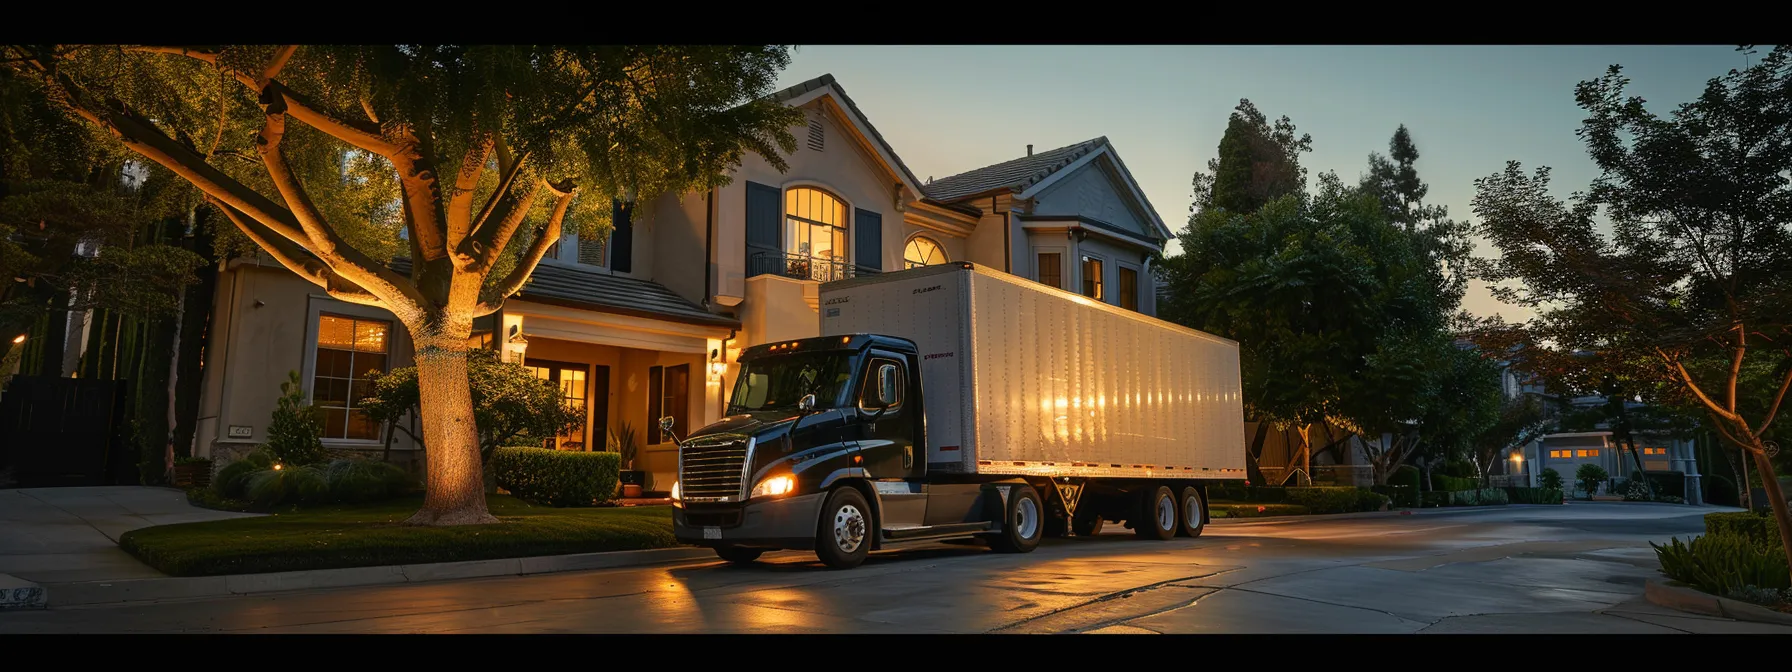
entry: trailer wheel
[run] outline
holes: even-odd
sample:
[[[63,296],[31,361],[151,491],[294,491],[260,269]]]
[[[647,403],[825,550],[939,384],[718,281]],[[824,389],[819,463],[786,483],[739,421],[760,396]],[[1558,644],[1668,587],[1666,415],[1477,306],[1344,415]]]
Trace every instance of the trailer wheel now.
[[[864,563],[872,543],[872,537],[877,531],[865,498],[855,487],[845,486],[837,489],[829,496],[823,509],[817,532],[816,554],[823,563],[833,569],[849,569]]]
[[[1077,537],[1096,536],[1101,533],[1105,521],[1100,515],[1092,512],[1088,513],[1080,513],[1072,519],[1072,530]]]
[[[760,558],[764,551],[759,549],[726,546],[713,548],[717,555],[723,560],[736,564],[751,564]]]
[[[1177,536],[1188,537],[1200,537],[1204,529],[1205,515],[1205,502],[1197,488],[1190,486],[1181,489],[1179,499]]]
[[[1174,537],[1177,531],[1178,503],[1170,488],[1165,485],[1144,491],[1137,519],[1133,521],[1135,534],[1143,538],[1157,540],[1168,540]]]
[[[1016,485],[1008,497],[1001,531],[991,539],[992,548],[1000,552],[1011,553],[1025,553],[1033,550],[1040,544],[1045,525],[1044,515],[1045,509],[1037,493],[1030,485]]]

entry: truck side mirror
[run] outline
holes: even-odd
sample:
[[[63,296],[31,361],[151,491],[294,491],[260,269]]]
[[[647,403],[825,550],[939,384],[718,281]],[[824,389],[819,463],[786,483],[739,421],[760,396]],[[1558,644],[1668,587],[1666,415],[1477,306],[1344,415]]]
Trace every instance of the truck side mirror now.
[[[665,416],[660,419],[659,424],[663,432],[671,433],[675,425],[675,418],[672,416]]]
[[[879,367],[878,374],[878,389],[877,400],[879,407],[884,408],[895,406],[898,401],[897,374],[897,366],[890,364],[884,364]]]
[[[807,413],[813,410],[817,402],[814,394],[808,394],[799,399],[798,406],[798,410],[803,413]]]

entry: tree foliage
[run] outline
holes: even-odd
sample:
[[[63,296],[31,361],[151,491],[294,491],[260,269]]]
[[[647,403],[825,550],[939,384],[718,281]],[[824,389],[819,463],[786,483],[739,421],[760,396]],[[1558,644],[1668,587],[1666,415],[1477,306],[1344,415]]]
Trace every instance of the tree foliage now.
[[[1616,378],[1637,381],[1626,388],[1653,387],[1673,402],[1700,409],[1709,426],[1750,457],[1760,469],[1786,543],[1792,544],[1792,515],[1774,477],[1768,437],[1792,379],[1792,145],[1792,48],[1781,46],[1752,67],[1710,80],[1702,94],[1662,117],[1649,110],[1642,99],[1625,94],[1629,81],[1618,66],[1576,88],[1576,101],[1588,114],[1578,133],[1602,173],[1589,190],[1562,201],[1550,195],[1547,167],[1528,174],[1514,161],[1503,172],[1478,180],[1474,205],[1483,231],[1502,256],[1479,262],[1477,270],[1502,300],[1535,308],[1539,315],[1528,323],[1502,329],[1527,345],[1525,359],[1544,369],[1582,367],[1584,379]],[[1751,373],[1770,382],[1750,390]]]
[[[1195,196],[1190,212],[1196,214],[1210,208],[1222,208],[1235,213],[1251,213],[1286,195],[1302,193],[1306,187],[1307,170],[1299,164],[1300,154],[1312,151],[1310,134],[1295,135],[1296,128],[1289,117],[1283,116],[1272,123],[1249,99],[1241,99],[1231,116],[1218,148],[1217,156],[1209,160],[1207,173],[1196,173],[1192,180]]]

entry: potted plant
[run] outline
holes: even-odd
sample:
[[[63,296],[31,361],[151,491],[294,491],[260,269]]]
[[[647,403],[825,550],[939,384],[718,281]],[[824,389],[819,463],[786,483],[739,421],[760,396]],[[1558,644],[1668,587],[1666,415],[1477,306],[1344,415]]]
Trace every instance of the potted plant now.
[[[629,423],[622,423],[619,427],[611,429],[609,433],[609,443],[619,454],[621,466],[619,477],[623,498],[638,498],[642,496],[646,477],[645,473],[635,468],[639,453],[639,446],[634,428]]]
[[[176,487],[185,488],[206,487],[210,485],[212,461],[208,458],[192,457],[179,457],[174,461],[174,479]]]

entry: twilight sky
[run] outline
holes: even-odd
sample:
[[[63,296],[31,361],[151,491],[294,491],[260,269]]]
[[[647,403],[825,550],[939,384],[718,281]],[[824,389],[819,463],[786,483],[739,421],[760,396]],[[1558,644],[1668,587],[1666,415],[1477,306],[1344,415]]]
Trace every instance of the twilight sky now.
[[[1286,115],[1313,140],[1313,151],[1302,158],[1312,177],[1331,169],[1352,183],[1365,171],[1369,152],[1384,153],[1397,125],[1407,124],[1421,153],[1417,167],[1430,188],[1429,201],[1447,206],[1455,219],[1470,218],[1474,179],[1502,171],[1506,160],[1553,167],[1553,189],[1560,198],[1585,188],[1598,173],[1574,133],[1583,117],[1572,96],[1576,83],[1601,75],[1611,64],[1624,64],[1633,94],[1643,96],[1658,114],[1699,95],[1708,79],[1745,65],[1733,46],[1556,47],[1542,46],[1295,46],[798,46],[780,88],[831,72],[920,179],[938,178],[1022,156],[1029,143],[1039,152],[1106,135],[1172,231],[1185,228],[1191,199],[1190,177],[1213,156],[1230,114],[1240,98],[1249,98],[1271,119]],[[1479,315],[1501,314],[1510,320],[1528,318],[1528,310],[1499,303],[1479,284],[1471,288],[1464,307]],[[1475,252],[1491,256],[1491,248],[1482,241]]]

